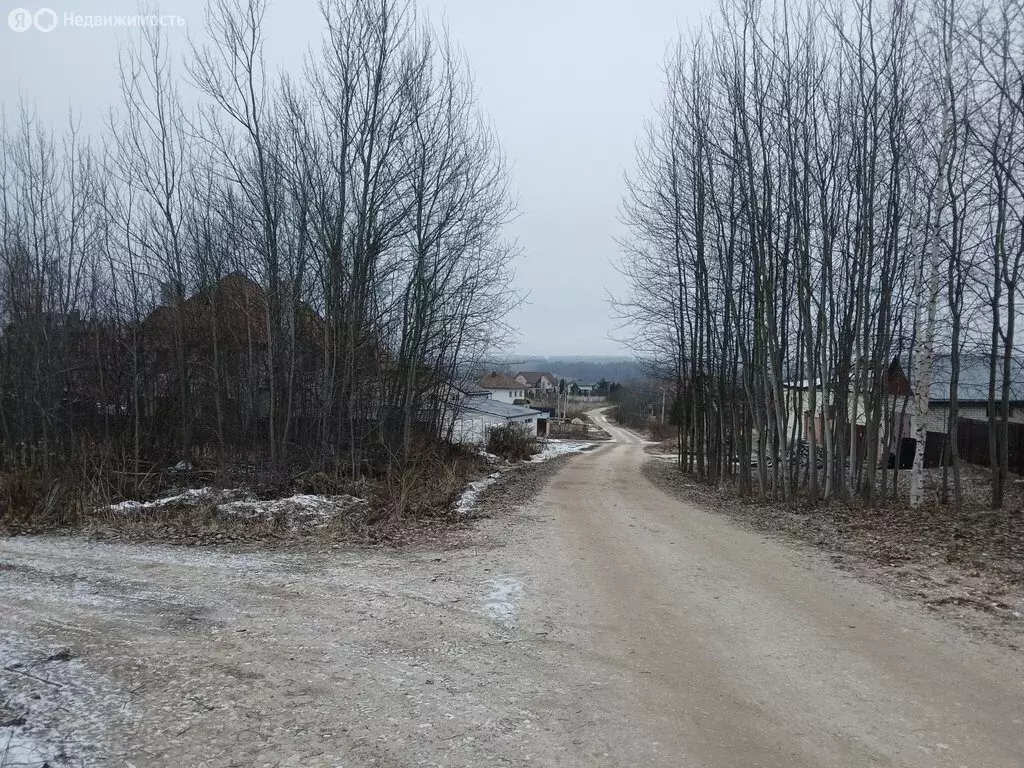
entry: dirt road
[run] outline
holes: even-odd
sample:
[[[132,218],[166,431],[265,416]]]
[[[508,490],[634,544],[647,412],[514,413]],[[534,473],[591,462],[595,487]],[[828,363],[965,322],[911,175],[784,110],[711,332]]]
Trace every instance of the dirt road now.
[[[666,497],[638,472],[645,455],[637,437],[608,424],[616,442],[570,460],[530,504],[485,521],[457,548],[395,552],[246,553],[102,544],[72,539],[24,538],[0,542],[0,655],[19,672],[0,672],[3,695],[30,710],[19,737],[23,754],[63,741],[71,764],[131,766],[672,766],[701,767],[952,766],[1020,768],[1024,763],[1024,667],[1020,656],[981,643],[911,606],[831,569],[821,558],[738,528],[726,520]],[[71,661],[42,660],[60,646],[71,648]]]

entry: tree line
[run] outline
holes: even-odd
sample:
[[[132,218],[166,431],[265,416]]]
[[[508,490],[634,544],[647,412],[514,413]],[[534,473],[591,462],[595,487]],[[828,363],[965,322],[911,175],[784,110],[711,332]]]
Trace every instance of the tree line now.
[[[887,457],[908,437],[918,441],[908,489],[912,505],[924,503],[923,463],[930,399],[949,400],[945,465],[939,494],[961,501],[961,462],[957,449],[959,377],[969,356],[983,361],[991,462],[991,505],[1001,507],[1007,480],[1011,396],[1021,377],[1014,363],[1024,251],[1024,8],[1018,0],[854,0],[849,3],[809,0],[769,3],[742,0],[727,5],[697,33],[680,38],[666,57],[666,94],[637,144],[637,170],[628,177],[622,215],[628,228],[621,267],[630,289],[615,305],[654,374],[673,383],[683,468],[711,482],[735,481],[742,492],[764,498],[861,499],[869,505],[898,493],[899,460]],[[940,393],[932,384],[937,355],[952,372]]]
[[[73,469],[140,478],[159,466],[203,456],[216,466],[284,472],[290,465],[328,466],[355,477],[408,461],[419,439],[444,438],[450,416],[445,387],[505,337],[504,314],[517,299],[511,285],[513,251],[500,234],[513,208],[501,146],[478,108],[468,64],[450,39],[420,18],[408,0],[321,0],[322,35],[299,73],[270,74],[265,54],[266,0],[213,0],[205,12],[204,35],[178,57],[160,28],[147,27],[120,52],[120,103],[109,108],[101,135],[87,135],[73,116],[63,128],[45,125],[27,103],[6,112],[0,138],[0,467],[27,467],[48,478]]]

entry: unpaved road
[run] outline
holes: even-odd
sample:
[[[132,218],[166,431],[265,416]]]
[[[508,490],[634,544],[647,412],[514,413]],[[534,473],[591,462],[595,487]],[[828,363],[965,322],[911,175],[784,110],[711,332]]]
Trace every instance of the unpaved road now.
[[[104,544],[73,539],[27,538],[0,541],[0,655],[36,677],[0,670],[0,694],[29,710],[23,735],[50,744],[63,739],[71,764],[129,766],[581,766],[764,767],[948,766],[1021,768],[1024,763],[1024,667],[1020,656],[984,643],[830,567],[820,557],[748,531],[664,495],[641,477],[642,447],[636,437],[609,425],[616,442],[571,460],[526,507],[482,522],[460,547],[438,550],[249,553]],[[72,661],[41,661],[59,646],[72,649]]]

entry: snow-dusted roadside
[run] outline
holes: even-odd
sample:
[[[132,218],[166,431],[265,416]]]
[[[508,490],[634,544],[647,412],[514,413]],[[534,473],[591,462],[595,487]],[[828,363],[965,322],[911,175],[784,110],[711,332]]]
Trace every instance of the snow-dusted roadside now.
[[[475,508],[478,499],[482,492],[496,482],[513,465],[506,465],[482,479],[468,483],[463,492],[455,504],[454,511],[461,515],[469,513]]]
[[[249,521],[282,520],[290,530],[311,529],[320,528],[366,504],[367,500],[348,495],[335,495],[331,496],[299,494],[283,498],[266,500],[257,498],[253,493],[245,489],[220,489],[209,487],[184,490],[186,491],[151,501],[124,501],[97,511],[120,516],[131,516],[180,508],[214,507],[219,514]]]
[[[534,638],[549,628],[543,618],[526,615],[526,574],[504,555],[498,540],[514,541],[520,530],[503,517],[463,533],[470,545],[446,549],[313,548],[299,552],[237,551],[49,537],[19,537],[0,541],[0,659],[63,687],[0,670],[0,718],[25,715],[25,723],[0,730],[0,757],[9,742],[8,768],[102,768],[277,766],[284,768],[336,768],[343,765],[447,765],[458,768],[494,763],[520,764],[524,751],[565,754],[524,720],[522,699],[542,686],[556,696],[556,659],[547,660],[538,683],[522,681],[522,645],[510,638]],[[60,648],[70,648],[71,660],[43,661]],[[528,473],[532,482],[557,466],[553,461]],[[535,665],[537,650],[552,655],[556,647],[538,646],[527,653]],[[513,495],[531,483],[510,484]]]
[[[305,730],[379,694],[382,685],[399,698],[409,692],[410,676],[445,676],[467,689],[493,661],[490,645],[485,656],[463,659],[465,637],[491,636],[502,643],[525,622],[529,572],[494,561],[492,540],[510,535],[504,509],[530,509],[526,503],[570,456],[594,445],[579,441],[551,441],[530,461],[510,465],[493,456],[491,475],[468,485],[458,504],[467,511],[482,507],[502,518],[454,535],[477,543],[459,552],[459,566],[448,564],[448,553],[345,552],[310,543],[302,553],[199,549],[74,539],[73,557],[61,539],[27,537],[0,543],[0,768],[198,765],[262,764],[281,757],[282,741],[314,767],[373,763],[377,748],[356,741],[345,755],[315,746],[334,737]],[[263,502],[244,489],[195,488],[147,502],[124,502],[106,510],[112,516],[143,519],[176,509],[212,507],[240,518],[284,515],[304,525],[318,525],[335,510],[366,503],[352,497],[295,496]],[[420,738],[419,727],[455,733],[447,719],[472,723],[480,742],[506,738],[485,726],[502,705],[471,703],[441,690],[443,713],[420,709],[421,693],[414,687],[413,711],[400,716],[411,724],[398,740]],[[325,665],[326,654],[347,668],[330,703],[304,694],[306,677]],[[445,631],[463,627],[439,646],[421,650],[419,638],[437,630],[424,605],[442,606]],[[407,637],[400,654],[378,638]],[[68,660],[47,660],[61,648],[71,649]],[[272,710],[275,734],[260,731]],[[247,746],[222,739],[222,727]],[[453,674],[448,661],[473,667]],[[370,624],[377,639],[362,638]],[[395,708],[377,714],[393,718]],[[200,761],[200,744],[209,748]]]
[[[564,456],[585,451],[597,447],[598,443],[590,441],[578,441],[553,439],[543,442],[541,451],[521,464],[511,464],[492,454],[481,454],[496,466],[496,471],[481,479],[468,483],[464,491],[453,507],[454,511],[461,515],[472,513],[481,494],[501,478],[507,472],[520,466],[541,463]]]
[[[207,486],[185,489],[162,498],[146,501],[128,500],[97,509],[97,513],[108,518],[144,520],[155,514],[186,510],[213,509],[217,515],[249,522],[274,522],[293,532],[319,530],[356,512],[364,512],[368,501],[351,495],[323,495],[299,494],[277,499],[260,499],[250,490],[243,488],[222,489]],[[485,452],[480,453],[495,469],[487,476],[469,483],[453,507],[454,512],[465,516],[473,511],[481,494],[507,472],[518,466],[542,463],[596,447],[599,443],[588,441],[551,439],[541,442],[541,451],[520,465],[510,464],[499,457]]]
[[[551,439],[544,443],[541,452],[531,457],[530,461],[534,463],[543,462],[565,455],[574,453],[578,453],[595,448],[600,444],[593,441],[563,440],[558,439]]]

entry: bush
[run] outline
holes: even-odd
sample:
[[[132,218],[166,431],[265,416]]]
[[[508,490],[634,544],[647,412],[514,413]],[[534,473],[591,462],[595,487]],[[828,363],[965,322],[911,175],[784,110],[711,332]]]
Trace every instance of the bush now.
[[[46,479],[40,473],[27,468],[17,468],[0,473],[0,533],[35,532],[77,524],[83,508],[88,506],[89,493],[94,489],[85,486],[80,478],[68,474]]]
[[[489,433],[487,447],[488,452],[499,456],[511,462],[523,460],[529,458],[540,451],[536,437],[530,434],[518,425],[510,424],[505,426],[492,428]]]
[[[316,462],[295,452],[289,464],[271,472],[257,462],[236,458],[215,464],[220,469],[206,469],[199,455],[189,456],[187,471],[148,463],[137,473],[131,459],[86,444],[76,455],[81,458],[47,474],[30,466],[0,467],[0,536],[77,527],[98,535],[112,534],[138,540],[152,539],[191,543],[217,543],[227,540],[272,538],[287,531],[286,521],[261,518],[252,521],[219,514],[216,504],[178,505],[148,509],[144,514],[122,514],[108,506],[123,499],[155,499],[200,486],[245,490],[260,499],[283,498],[297,493],[323,496],[352,495],[370,502],[318,535],[351,535],[376,540],[395,537],[402,522],[447,517],[468,482],[490,471],[486,458],[468,447],[443,443],[429,435],[415,436],[405,457],[383,445],[371,446],[359,455],[363,476],[352,479],[352,457],[342,454],[333,461]],[[516,449],[520,456],[528,456],[534,451],[530,445]],[[530,443],[520,434],[518,443]]]
[[[673,439],[678,437],[678,428],[671,424],[662,424],[659,422],[653,422],[647,425],[652,439],[657,442],[662,442],[666,440]]]
[[[464,446],[427,442],[416,445],[404,466],[396,464],[382,480],[375,482],[369,494],[363,494],[371,500],[367,522],[379,537],[392,534],[402,521],[441,518],[451,515],[453,506],[465,489],[466,483],[488,470],[488,465],[483,457]]]

